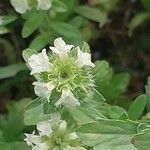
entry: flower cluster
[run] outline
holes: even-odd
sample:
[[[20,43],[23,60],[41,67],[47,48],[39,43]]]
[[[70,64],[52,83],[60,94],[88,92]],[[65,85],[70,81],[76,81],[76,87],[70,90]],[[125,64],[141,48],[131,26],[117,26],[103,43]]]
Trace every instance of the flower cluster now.
[[[32,55],[28,60],[28,66],[30,67],[31,71],[31,75],[34,75],[37,80],[33,83],[34,87],[35,94],[38,96],[48,100],[48,101],[52,101],[50,97],[52,92],[56,91],[61,94],[59,99],[55,102],[55,106],[57,107],[61,105],[63,105],[66,107],[73,107],[78,106],[80,105],[80,101],[78,95],[79,93],[83,93],[85,97],[92,91],[94,84],[91,73],[91,68],[95,66],[91,61],[91,56],[88,52],[83,52],[79,47],[75,47],[72,45],[68,45],[64,42],[62,38],[58,38],[54,40],[54,47],[50,46],[51,51],[47,56],[46,49],[43,49],[41,53],[35,54]]]
[[[67,125],[66,121],[62,120],[61,119],[59,114],[53,114],[50,120],[39,122],[37,125],[37,132],[36,134],[34,130],[32,134],[25,134],[26,136],[25,140],[28,145],[31,146],[32,146],[32,150],[86,150],[82,145],[79,140],[78,137],[75,132],[70,132],[67,128],[66,129]]]
[[[16,12],[21,13],[21,14],[25,13],[29,10],[30,10],[34,7],[38,10],[46,10],[50,9],[52,1],[53,0],[11,0],[11,3],[14,8],[15,8]]]

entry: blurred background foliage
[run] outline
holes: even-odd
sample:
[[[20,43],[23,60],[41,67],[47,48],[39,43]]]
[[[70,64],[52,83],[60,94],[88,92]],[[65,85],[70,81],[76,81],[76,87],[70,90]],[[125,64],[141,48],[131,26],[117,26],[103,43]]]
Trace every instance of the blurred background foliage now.
[[[29,71],[26,67],[22,58],[22,54],[23,50],[29,47],[37,51],[52,44],[53,41],[56,37],[61,36],[69,43],[82,45],[81,41],[87,41],[90,45],[93,59],[97,64],[97,68],[95,69],[97,90],[107,99],[109,103],[117,104],[127,108],[134,98],[145,92],[145,85],[147,81],[147,78],[150,73],[150,33],[149,35],[150,27],[150,0],[54,0],[52,9],[45,11],[33,9],[25,14],[17,14],[11,5],[9,0],[0,0],[0,81],[0,112],[4,112],[6,109],[6,104],[11,100],[18,100],[27,97],[34,97],[32,84],[33,78],[29,75]],[[97,61],[98,60],[107,60],[105,61]]]

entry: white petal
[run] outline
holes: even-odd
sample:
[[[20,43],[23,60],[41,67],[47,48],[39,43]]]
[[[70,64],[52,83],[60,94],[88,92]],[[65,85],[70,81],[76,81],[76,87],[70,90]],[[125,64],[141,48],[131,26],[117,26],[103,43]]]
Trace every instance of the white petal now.
[[[15,8],[16,12],[21,13],[22,14],[26,12],[26,11],[31,9],[29,5],[28,4],[27,0],[11,0],[11,3],[14,8]]]
[[[52,90],[56,87],[55,86],[52,82],[45,83],[37,81],[35,82],[33,82],[34,87],[34,91],[36,95],[40,97],[45,98],[48,100],[49,100]]]
[[[79,137],[77,135],[75,132],[69,134],[69,139],[73,140]]]
[[[31,68],[31,73],[30,73],[31,75],[34,74],[43,72],[48,71],[52,68],[52,65],[49,61],[49,59],[46,53],[46,49],[43,49],[41,53],[35,54],[34,54],[28,59],[28,63]]]
[[[91,61],[91,54],[87,53],[81,51],[79,47],[77,47],[78,49],[78,54],[77,65],[78,63],[80,67],[81,65],[81,67],[85,65],[88,66],[95,67],[95,63],[94,65]]]
[[[63,130],[65,130],[67,126],[67,122],[66,121],[62,121],[60,124],[59,128]]]
[[[61,98],[55,103],[55,106],[58,107],[59,105],[63,105],[68,108],[73,108],[80,105],[80,102],[73,96],[72,92],[68,89],[64,89],[62,92]]]
[[[58,125],[59,125],[61,121],[61,117],[59,113],[53,113],[51,116],[51,124],[52,128],[58,127]]]
[[[55,47],[50,46],[49,48],[55,53],[58,54],[61,52]]]
[[[41,142],[40,136],[32,134],[26,134],[25,133],[26,137],[24,140],[26,141],[27,145],[31,145],[36,144]]]
[[[66,46],[66,44],[61,37],[54,40],[54,46],[59,50],[64,50]]]
[[[46,121],[42,121],[37,124],[37,128],[40,132],[41,137],[42,136],[45,135],[50,136],[52,132],[50,120]]]
[[[64,58],[62,57],[66,57],[68,52],[70,52],[70,51],[73,46],[74,45],[68,45],[64,42],[62,38],[61,37],[54,40],[54,47],[51,47],[50,45],[50,49],[55,53],[59,55],[59,57]]]
[[[52,2],[52,0],[38,0],[38,4],[37,9],[47,10],[51,8]]]

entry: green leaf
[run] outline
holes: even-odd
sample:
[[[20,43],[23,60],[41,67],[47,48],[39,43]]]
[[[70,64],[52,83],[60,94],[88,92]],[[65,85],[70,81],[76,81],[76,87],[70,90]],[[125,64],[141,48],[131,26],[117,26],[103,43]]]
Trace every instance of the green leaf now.
[[[26,104],[28,103],[30,99],[22,99],[21,101],[13,103],[10,103],[8,106],[8,114],[0,117],[0,128],[3,132],[3,136],[5,139],[5,140],[10,142],[12,141],[21,140],[21,135],[24,129],[25,129],[25,124],[24,126],[23,120],[24,112]]]
[[[0,142],[0,148],[3,150],[30,150],[31,148],[24,142]]]
[[[90,53],[90,48],[88,44],[89,43],[84,42],[82,49],[83,52]]]
[[[136,148],[138,148],[140,150],[149,150],[150,148],[150,129],[146,129],[148,130],[145,130],[141,133],[136,135],[132,138],[132,142]]]
[[[96,61],[95,64],[96,66],[94,71],[95,77],[95,82],[97,91],[103,95],[107,100],[111,101],[118,100],[121,95],[121,94],[125,92],[129,82],[130,77],[128,73],[124,73],[114,74],[112,69],[109,65],[108,62],[104,61]]]
[[[131,20],[128,26],[129,30],[129,35],[133,35],[132,34],[135,28],[143,23],[145,23],[143,22],[150,18],[150,12],[141,12],[143,13],[136,14]]]
[[[81,34],[79,30],[74,26],[70,24],[62,22],[51,22],[50,27],[51,25],[51,27],[55,32],[68,38],[77,39],[81,39]]]
[[[44,18],[44,14],[42,12],[38,11],[37,11],[30,16],[29,17],[27,21],[25,23],[22,30],[22,34],[23,38],[26,38],[32,34],[43,22]]]
[[[148,0],[141,0],[142,3],[145,9],[148,9],[146,10],[150,11],[150,1]]]
[[[38,122],[49,119],[50,118],[50,114],[47,114],[47,115],[43,113],[43,105],[38,98],[37,100],[35,100],[27,105],[24,117],[24,121],[25,125],[36,125]]]
[[[75,10],[75,12],[84,17],[93,21],[100,22],[102,26],[103,25],[108,21],[108,19],[106,13],[101,11],[100,9],[94,8],[87,6],[78,6]]]
[[[7,16],[0,16],[0,26],[3,26],[8,24],[16,20],[17,18],[17,16],[13,15],[9,15]]]
[[[141,95],[135,99],[132,103],[129,108],[128,115],[129,113],[129,118],[133,120],[136,120],[140,118],[145,108],[146,104],[146,97],[143,93],[143,95]]]
[[[103,118],[107,118],[107,114],[108,108],[107,108],[108,106],[103,103],[95,101],[90,100],[93,102],[89,102],[83,103],[80,107],[73,109],[71,109],[69,110],[71,114],[75,121],[77,121],[77,124],[83,124],[96,121],[97,120]]]
[[[149,76],[147,81],[147,85],[145,86],[146,92],[146,104],[147,112],[150,112],[150,76]]]
[[[83,142],[85,144],[92,147],[94,146],[95,148],[95,150],[118,150],[122,149],[123,150],[136,150],[132,144],[131,143],[131,138],[134,133],[135,135],[137,131],[136,129],[138,124],[134,122],[128,121],[112,120],[104,119],[100,119],[99,121],[94,123],[90,123],[83,125],[79,128],[77,129],[77,133],[79,137]]]
[[[67,11],[67,7],[62,1],[58,0],[53,0],[52,4],[54,9],[56,10],[54,11],[61,12],[66,12]]]
[[[1,26],[0,27],[0,35],[1,35],[5,34],[9,32],[9,29],[5,28],[7,27]]]
[[[14,76],[19,72],[27,69],[25,65],[23,64],[25,63],[17,63],[19,64],[15,64],[4,67],[0,67],[0,73],[1,71],[0,75],[0,79],[2,79],[9,78]]]
[[[35,50],[38,51],[43,48],[49,43],[53,40],[52,33],[50,32],[45,32],[47,33],[43,33],[35,38],[31,43],[29,47],[30,48]]]
[[[109,113],[110,118],[115,119],[120,119],[122,116],[126,114],[126,116],[128,116],[126,111],[124,111],[126,110],[121,107],[117,106],[110,106],[108,110],[108,115]]]

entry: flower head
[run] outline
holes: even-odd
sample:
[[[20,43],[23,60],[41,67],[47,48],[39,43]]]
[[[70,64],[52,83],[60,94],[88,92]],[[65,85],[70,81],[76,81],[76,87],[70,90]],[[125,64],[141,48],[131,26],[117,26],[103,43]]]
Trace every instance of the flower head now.
[[[57,101],[54,101],[56,108],[57,107],[62,105],[69,108],[74,108],[75,106],[79,106],[81,103],[81,96],[78,94],[81,94],[83,98],[88,96],[93,91],[94,82],[93,82],[91,70],[94,65],[91,61],[91,55],[88,53],[83,52],[78,48],[73,47],[72,45],[68,45],[64,42],[62,38],[57,38],[54,42],[54,47],[49,47],[52,51],[52,53],[47,55],[45,48],[41,53],[32,55],[28,60],[28,64],[31,69],[31,75],[34,75],[38,81],[34,82],[33,85],[35,86],[34,89],[36,95],[45,99],[46,99],[51,102],[51,98],[50,97],[52,92],[56,92],[59,93]]]
[[[25,134],[26,136],[25,140],[28,145],[31,146],[32,146],[32,150],[51,150],[57,148],[59,149],[60,148],[63,150],[86,150],[86,149],[81,147],[81,143],[79,141],[78,137],[75,132],[70,132],[70,131],[67,127],[67,122],[63,120],[60,119],[60,115],[58,114],[53,114],[51,119],[49,120],[43,121],[38,123],[37,126],[37,133],[36,135],[34,131],[32,134]]]

